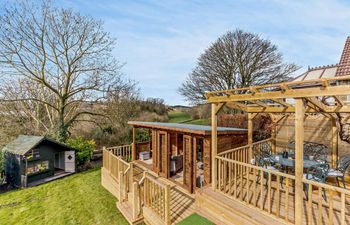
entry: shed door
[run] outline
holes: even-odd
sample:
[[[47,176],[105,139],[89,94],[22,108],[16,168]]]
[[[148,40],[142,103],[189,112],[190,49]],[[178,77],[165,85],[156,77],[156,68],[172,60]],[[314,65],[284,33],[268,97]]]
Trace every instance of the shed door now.
[[[193,191],[193,150],[192,137],[190,136],[184,135],[183,139],[184,159],[184,177],[183,183],[189,191],[191,194]]]
[[[64,153],[65,157],[65,161],[64,159],[65,165],[65,171],[68,172],[75,172],[75,151],[65,151]]]

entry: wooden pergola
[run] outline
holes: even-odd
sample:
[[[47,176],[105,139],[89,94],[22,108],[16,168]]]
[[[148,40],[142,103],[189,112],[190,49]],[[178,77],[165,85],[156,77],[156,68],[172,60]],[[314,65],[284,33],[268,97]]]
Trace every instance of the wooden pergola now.
[[[217,116],[220,110],[225,106],[244,111],[248,114],[248,144],[253,144],[253,118],[259,113],[264,113],[277,114],[283,116],[291,113],[295,114],[295,215],[295,224],[302,224],[303,205],[303,168],[304,118],[307,113],[320,113],[332,119],[333,123],[332,156],[332,165],[334,166],[337,159],[337,151],[338,139],[335,113],[350,113],[350,105],[345,104],[346,96],[350,95],[350,85],[347,85],[347,81],[350,80],[350,76],[336,77],[338,78],[312,80],[293,82],[289,82],[265,85],[210,92],[206,93],[207,102],[212,104],[212,162],[213,168],[211,177],[215,177],[217,173],[216,169],[217,143]],[[212,186],[216,187],[216,179],[212,179]],[[248,157],[252,158],[252,152],[251,150]]]

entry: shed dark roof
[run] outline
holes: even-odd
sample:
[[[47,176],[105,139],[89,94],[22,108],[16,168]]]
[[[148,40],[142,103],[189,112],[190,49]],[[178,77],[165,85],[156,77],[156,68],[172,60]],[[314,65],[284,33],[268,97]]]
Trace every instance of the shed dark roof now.
[[[43,136],[35,136],[23,135],[19,135],[16,139],[6,145],[3,149],[3,151],[5,151],[20,155],[24,155],[25,154],[30,150],[34,148],[38,145],[44,141],[47,141],[55,144],[68,149],[74,150],[66,145],[58,142],[56,141]]]
[[[211,134],[211,126],[199,125],[188,124],[176,123],[153,122],[152,122],[130,121],[127,123],[136,127],[155,128],[169,130],[179,131],[191,133],[195,133],[200,134],[207,135]],[[217,130],[219,134],[230,133],[246,133],[248,129],[236,128],[222,127],[218,127]]]

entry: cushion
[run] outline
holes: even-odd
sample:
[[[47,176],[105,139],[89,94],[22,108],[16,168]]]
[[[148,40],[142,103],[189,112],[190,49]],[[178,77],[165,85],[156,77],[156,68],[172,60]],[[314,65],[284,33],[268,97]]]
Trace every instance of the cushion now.
[[[273,166],[267,166],[264,168],[271,170],[279,170]]]
[[[319,178],[314,176],[311,174],[305,174],[304,172],[303,177],[304,178],[309,180],[318,181],[319,183],[320,179]]]
[[[329,169],[328,176],[333,176],[334,177],[339,176],[343,176],[343,173],[341,171],[333,169]]]

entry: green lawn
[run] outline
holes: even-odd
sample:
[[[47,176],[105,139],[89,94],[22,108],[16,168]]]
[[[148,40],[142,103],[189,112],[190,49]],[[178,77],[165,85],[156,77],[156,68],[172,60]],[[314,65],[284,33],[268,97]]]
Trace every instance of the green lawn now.
[[[191,215],[183,220],[176,225],[216,225],[207,219],[198,215],[199,214],[193,214]]]
[[[117,225],[127,225],[128,223],[117,209],[116,204],[117,199],[101,186],[101,176],[100,169],[97,168],[86,172],[80,173],[58,180],[32,188],[21,189],[5,193],[0,195],[0,224],[24,224],[35,225],[39,224],[54,225],[78,224],[83,225],[108,225],[112,224]],[[178,224],[184,225],[189,224],[201,224],[206,225],[212,224],[208,220],[197,215],[193,214]]]
[[[100,182],[100,169],[95,169],[89,171],[77,174],[55,181],[32,188],[18,190],[6,193],[0,195],[0,224],[51,224],[55,225],[66,224],[107,224],[128,224],[121,214],[116,208],[116,198],[101,186]]]

